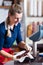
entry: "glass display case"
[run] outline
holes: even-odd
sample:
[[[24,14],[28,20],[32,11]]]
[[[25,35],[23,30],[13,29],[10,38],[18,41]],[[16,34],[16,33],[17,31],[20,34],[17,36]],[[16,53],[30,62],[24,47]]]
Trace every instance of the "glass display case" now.
[[[25,7],[25,18],[26,30],[25,28],[26,34],[26,38],[29,38],[30,37],[39,31],[39,24],[40,26],[42,24],[43,26],[42,22],[43,24],[43,0],[25,0],[24,6],[25,4],[24,9]]]

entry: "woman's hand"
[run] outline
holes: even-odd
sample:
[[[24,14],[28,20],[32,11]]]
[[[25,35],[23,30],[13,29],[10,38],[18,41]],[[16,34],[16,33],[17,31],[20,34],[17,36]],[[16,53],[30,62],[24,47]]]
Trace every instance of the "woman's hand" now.
[[[15,55],[13,55],[12,58],[12,60],[16,61],[15,60],[17,59]]]
[[[22,41],[17,45],[21,48],[27,50],[29,50],[30,53],[32,51],[32,47],[31,47],[26,43],[23,41]]]
[[[31,47],[27,44],[25,44],[25,48],[27,51],[28,49],[30,53],[32,51],[32,47]]]
[[[22,57],[26,56],[29,51],[25,51],[23,54],[19,55],[16,56],[16,55],[13,56],[13,60],[20,59]]]

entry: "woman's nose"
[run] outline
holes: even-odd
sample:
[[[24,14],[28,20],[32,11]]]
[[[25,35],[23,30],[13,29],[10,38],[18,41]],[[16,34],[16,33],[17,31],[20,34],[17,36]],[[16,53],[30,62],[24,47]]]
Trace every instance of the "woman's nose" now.
[[[14,20],[17,21],[17,19]]]

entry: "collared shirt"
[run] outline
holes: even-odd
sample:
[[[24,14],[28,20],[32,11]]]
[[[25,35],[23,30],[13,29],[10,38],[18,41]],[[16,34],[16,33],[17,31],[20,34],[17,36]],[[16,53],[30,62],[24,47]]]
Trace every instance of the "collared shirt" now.
[[[5,27],[6,31],[8,28],[12,30],[13,30],[13,26],[14,24],[10,26],[9,24],[8,26],[6,20],[5,22]],[[18,25],[18,21],[15,25],[16,27]]]
[[[6,33],[7,29],[5,27],[5,22],[4,22],[0,24],[0,50],[3,48],[10,48],[13,44],[13,43],[16,39],[17,43],[18,43],[22,41],[22,38],[20,28],[20,23],[17,24],[17,26],[14,26],[13,30],[10,30],[12,35],[11,37],[6,36]]]

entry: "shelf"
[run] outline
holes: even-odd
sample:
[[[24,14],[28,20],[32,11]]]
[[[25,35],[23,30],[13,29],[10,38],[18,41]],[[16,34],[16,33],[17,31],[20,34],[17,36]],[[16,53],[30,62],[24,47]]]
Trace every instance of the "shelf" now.
[[[27,26],[27,25],[32,23],[33,22],[42,22],[43,21],[43,17],[27,17],[26,20],[26,28]]]
[[[11,7],[9,6],[0,6],[0,8],[9,9]]]
[[[43,17],[27,17],[27,20],[32,20],[30,21],[35,20],[43,20]]]
[[[43,18],[43,16],[27,16],[27,18]]]
[[[27,17],[27,20],[32,21],[41,21],[39,20],[43,21],[43,17]]]

